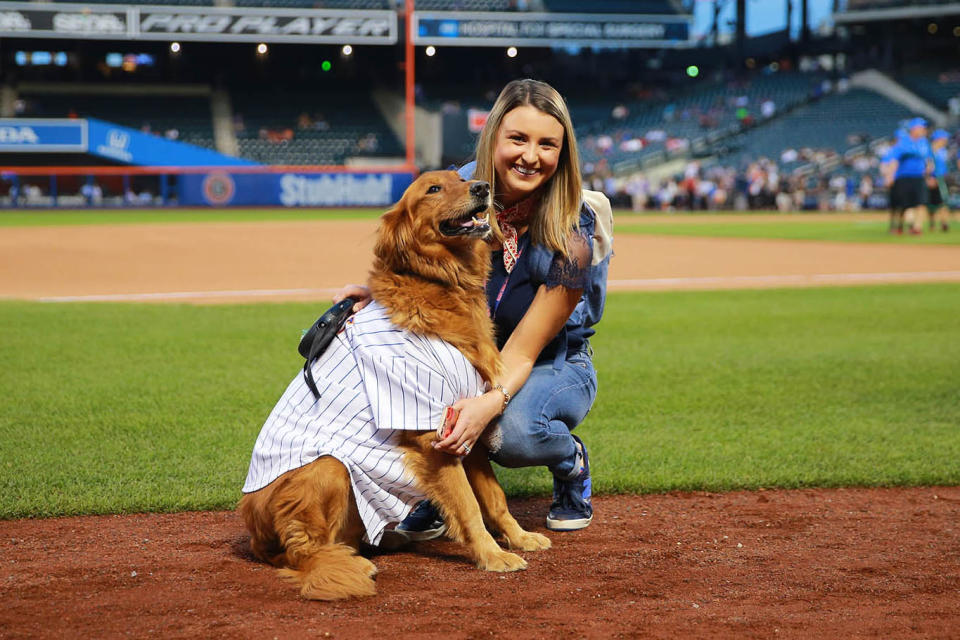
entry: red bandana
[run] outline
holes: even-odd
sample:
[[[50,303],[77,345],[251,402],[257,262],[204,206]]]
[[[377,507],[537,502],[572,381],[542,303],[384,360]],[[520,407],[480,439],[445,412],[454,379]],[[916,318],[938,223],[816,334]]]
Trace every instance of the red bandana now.
[[[530,217],[535,208],[539,198],[532,196],[515,204],[511,207],[496,213],[497,221],[504,236],[503,245],[503,259],[505,268],[508,274],[512,272],[520,256],[517,227],[527,226]]]

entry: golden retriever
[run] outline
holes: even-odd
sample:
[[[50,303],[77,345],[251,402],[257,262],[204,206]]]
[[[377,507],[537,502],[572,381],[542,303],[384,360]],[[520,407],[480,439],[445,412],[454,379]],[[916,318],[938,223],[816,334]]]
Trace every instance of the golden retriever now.
[[[412,183],[399,202],[382,216],[374,251],[375,259],[369,282],[374,301],[384,307],[390,323],[417,336],[436,337],[459,350],[485,381],[496,380],[501,367],[486,303],[484,286],[489,267],[489,248],[482,239],[490,234],[491,187],[485,182],[463,180],[453,171],[426,172]],[[255,556],[279,568],[281,576],[298,584],[302,595],[310,599],[330,600],[375,594],[375,565],[357,553],[365,530],[347,466],[333,455],[324,455],[285,473],[241,499],[238,508],[251,535],[251,548]],[[513,571],[527,568],[525,559],[501,548],[486,527],[500,534],[510,549],[529,551],[550,548],[549,538],[523,530],[508,511],[505,496],[488,461],[486,448],[479,442],[464,459],[434,449],[435,431],[401,430],[389,442],[398,452],[405,473],[412,477],[417,490],[438,505],[448,527],[447,536],[465,545],[469,556],[478,568],[491,571]]]

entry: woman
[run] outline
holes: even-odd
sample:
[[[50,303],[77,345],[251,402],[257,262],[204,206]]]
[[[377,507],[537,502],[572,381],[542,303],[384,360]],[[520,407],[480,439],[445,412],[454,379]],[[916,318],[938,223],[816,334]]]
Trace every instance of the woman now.
[[[503,376],[483,395],[458,401],[459,416],[451,434],[434,446],[453,455],[466,455],[490,422],[496,421],[500,429],[499,443],[491,446],[490,458],[506,468],[545,465],[554,476],[553,502],[546,522],[550,530],[567,531],[585,528],[592,520],[590,467],[586,447],[572,431],[585,418],[596,396],[597,383],[588,340],[603,311],[607,270],[611,253],[609,204],[601,194],[582,192],[577,146],[570,117],[562,97],[546,83],[526,79],[509,82],[496,101],[478,141],[477,160],[460,169],[461,178],[486,180],[495,186],[496,216],[505,239],[492,253],[492,270],[487,285],[488,301],[504,366]],[[442,534],[444,529],[432,507],[425,501],[396,529],[412,540],[425,540]],[[367,288],[349,285],[334,300],[350,295],[368,299]]]

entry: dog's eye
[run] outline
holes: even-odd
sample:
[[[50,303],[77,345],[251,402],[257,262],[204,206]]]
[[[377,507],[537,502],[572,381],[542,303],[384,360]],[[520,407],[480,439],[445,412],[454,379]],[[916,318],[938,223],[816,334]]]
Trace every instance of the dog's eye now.
[[[441,191],[441,187],[438,185],[433,185],[428,188],[427,193],[429,194],[436,193]]]

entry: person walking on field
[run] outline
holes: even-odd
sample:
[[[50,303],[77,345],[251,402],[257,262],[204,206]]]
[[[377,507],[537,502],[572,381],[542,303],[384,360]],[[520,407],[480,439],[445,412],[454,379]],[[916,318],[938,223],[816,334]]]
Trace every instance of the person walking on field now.
[[[905,220],[910,226],[910,234],[921,235],[928,194],[928,190],[925,179],[933,171],[933,158],[927,138],[927,122],[922,118],[916,117],[908,122],[906,135],[899,135],[896,142],[883,158],[881,169],[886,185],[890,190],[891,212],[891,233],[902,233]]]
[[[929,229],[932,233],[938,226],[944,233],[949,230],[948,194],[945,179],[949,167],[947,146],[950,136],[945,130],[937,129],[931,136],[931,151],[934,163],[933,171],[927,182],[929,190],[927,210],[929,223]]]
[[[475,161],[459,169],[461,178],[486,180],[493,185],[497,220],[504,239],[491,253],[492,269],[485,289],[504,366],[502,379],[491,381],[491,389],[476,397],[456,402],[459,415],[451,434],[434,446],[452,455],[462,455],[475,445],[488,425],[496,424],[500,435],[490,443],[490,458],[504,467],[546,466],[553,476],[553,501],[546,519],[547,529],[570,532],[588,526],[593,518],[591,469],[585,442],[572,431],[583,422],[597,395],[597,381],[589,340],[604,309],[608,267],[612,254],[612,216],[609,202],[603,194],[583,190],[577,144],[568,110],[562,96],[547,83],[525,79],[509,82],[498,96],[479,138]],[[441,515],[425,500],[393,532],[405,540],[427,540],[442,535],[445,530]],[[337,302],[347,296],[361,296],[358,307],[370,301],[367,288],[348,284],[334,298]]]

